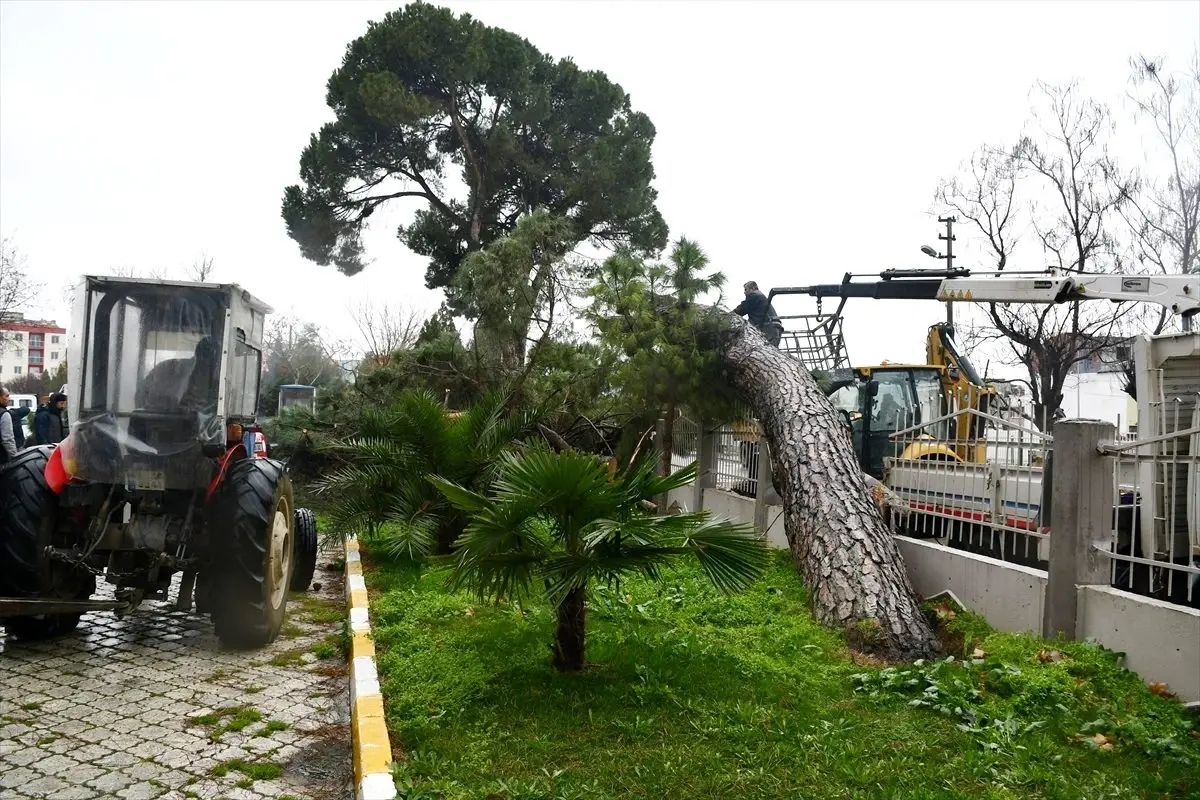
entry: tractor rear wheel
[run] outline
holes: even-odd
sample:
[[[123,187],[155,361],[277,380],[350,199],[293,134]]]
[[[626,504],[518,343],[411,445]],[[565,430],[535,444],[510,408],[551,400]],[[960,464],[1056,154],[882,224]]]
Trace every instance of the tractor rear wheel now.
[[[0,471],[0,596],[19,597],[40,597],[67,600],[87,600],[95,590],[95,577],[61,562],[52,562],[45,566],[50,585],[43,586],[43,551],[50,543],[55,523],[57,498],[47,485],[44,473],[53,446],[40,446],[23,451]],[[10,635],[27,640],[48,638],[70,632],[78,626],[82,614],[70,613],[3,618],[0,623]]]
[[[290,587],[291,591],[304,592],[308,590],[315,573],[318,549],[318,536],[316,520],[313,511],[307,508],[300,508],[295,511],[295,526],[294,569]]]
[[[263,647],[276,639],[283,625],[288,591],[293,574],[295,521],[293,492],[289,478],[282,463],[270,459],[254,458],[238,461],[229,468],[215,498],[210,530],[214,557],[211,585],[210,612],[218,638],[227,646],[239,649]]]

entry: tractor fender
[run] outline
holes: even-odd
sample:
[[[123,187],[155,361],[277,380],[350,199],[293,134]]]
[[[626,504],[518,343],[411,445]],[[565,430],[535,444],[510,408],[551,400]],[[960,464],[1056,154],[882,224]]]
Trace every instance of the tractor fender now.
[[[73,478],[77,471],[77,463],[75,458],[73,436],[69,435],[56,445],[51,445],[53,449],[49,456],[43,472],[49,490],[56,495],[60,495],[65,487]]]

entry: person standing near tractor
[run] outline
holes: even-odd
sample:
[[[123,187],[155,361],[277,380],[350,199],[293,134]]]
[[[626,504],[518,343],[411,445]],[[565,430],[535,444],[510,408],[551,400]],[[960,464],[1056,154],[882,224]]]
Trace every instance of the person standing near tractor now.
[[[11,395],[6,387],[0,386],[0,465],[16,458],[19,449],[17,445],[14,431],[17,423],[7,406]]]
[[[47,404],[39,408],[35,415],[34,422],[34,437],[38,445],[58,444],[65,438],[66,428],[62,415],[66,404],[66,396],[57,392],[51,395]]]
[[[783,332],[783,326],[768,299],[760,290],[755,281],[749,281],[744,284],[745,299],[735,308],[733,313],[747,317],[748,322],[760,331],[774,347],[779,347]]]

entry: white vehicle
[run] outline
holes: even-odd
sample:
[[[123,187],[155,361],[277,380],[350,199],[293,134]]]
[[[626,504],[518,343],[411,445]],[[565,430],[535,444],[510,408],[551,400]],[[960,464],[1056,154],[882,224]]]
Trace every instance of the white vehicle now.
[[[30,412],[22,421],[22,425],[24,429],[27,440],[32,434],[32,428],[34,413],[37,407],[37,396],[30,394],[10,394],[7,408],[29,408]]]

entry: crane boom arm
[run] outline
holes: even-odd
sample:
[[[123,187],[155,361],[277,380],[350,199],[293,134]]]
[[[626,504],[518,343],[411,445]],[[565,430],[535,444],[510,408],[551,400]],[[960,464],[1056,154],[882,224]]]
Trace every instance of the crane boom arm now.
[[[848,273],[842,283],[772,289],[770,295],[801,294],[818,297],[930,300],[954,302],[1055,304],[1089,300],[1109,300],[1115,302],[1144,302],[1158,305],[1186,318],[1200,313],[1200,275],[1134,275],[1043,272],[1031,273],[973,275],[969,270],[890,270],[872,277],[882,278],[876,281],[854,282],[855,276]]]

